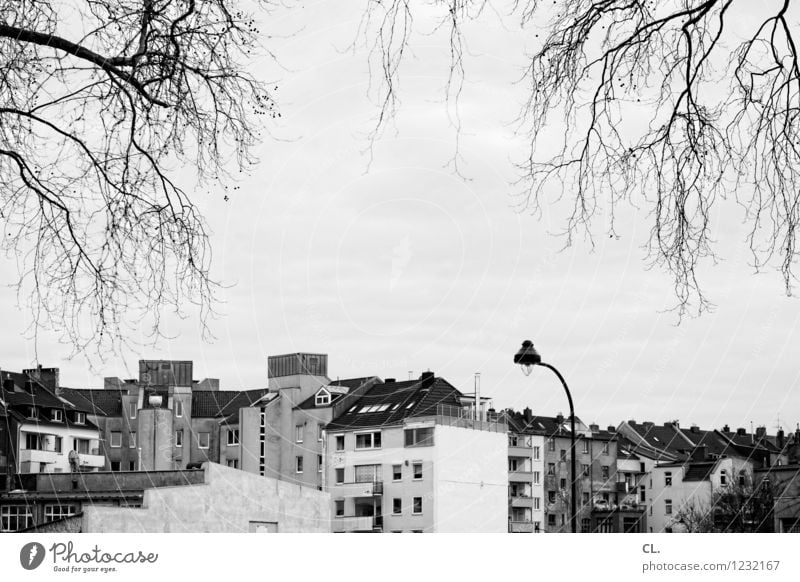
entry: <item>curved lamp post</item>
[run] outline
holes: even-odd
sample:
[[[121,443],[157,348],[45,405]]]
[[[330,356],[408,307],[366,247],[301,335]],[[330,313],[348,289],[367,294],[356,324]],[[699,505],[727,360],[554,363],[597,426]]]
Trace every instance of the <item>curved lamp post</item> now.
[[[538,365],[549,369],[554,372],[560,381],[566,393],[569,404],[570,414],[571,431],[570,435],[571,445],[571,489],[570,512],[571,532],[577,533],[577,509],[576,486],[576,448],[575,415],[572,397],[566,382],[558,370],[553,366],[542,361],[540,354],[535,349],[531,340],[525,340],[520,349],[514,356],[514,363],[520,365],[526,376],[530,374],[534,366]]]

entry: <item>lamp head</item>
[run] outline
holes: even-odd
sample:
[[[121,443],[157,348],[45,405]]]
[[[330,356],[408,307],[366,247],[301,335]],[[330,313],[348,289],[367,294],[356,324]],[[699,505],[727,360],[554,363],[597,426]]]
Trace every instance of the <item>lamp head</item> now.
[[[536,350],[530,340],[524,340],[520,349],[514,356],[514,363],[520,365],[525,375],[529,375],[535,365],[541,363],[542,359],[540,355]]]

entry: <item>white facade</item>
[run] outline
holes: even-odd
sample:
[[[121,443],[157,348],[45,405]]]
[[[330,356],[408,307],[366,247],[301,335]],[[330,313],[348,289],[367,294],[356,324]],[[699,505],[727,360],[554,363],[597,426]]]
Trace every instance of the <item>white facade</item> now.
[[[76,450],[78,463],[82,470],[102,470],[105,466],[105,458],[99,449],[99,434],[97,429],[88,427],[82,428],[74,424],[61,426],[54,424],[22,423],[18,430],[18,464],[20,473],[60,472],[71,472],[69,457],[71,451]]]
[[[509,518],[508,531],[515,533],[537,533],[545,531],[544,502],[545,462],[545,439],[543,435],[520,434],[512,433],[509,436],[508,450]]]
[[[490,533],[507,531],[507,463],[508,445],[506,433],[437,424],[434,419],[417,420],[409,419],[402,425],[350,431],[325,433],[326,465],[325,488],[331,494],[333,531],[436,532],[469,532]],[[406,446],[406,431],[432,430],[432,437],[421,444]]]

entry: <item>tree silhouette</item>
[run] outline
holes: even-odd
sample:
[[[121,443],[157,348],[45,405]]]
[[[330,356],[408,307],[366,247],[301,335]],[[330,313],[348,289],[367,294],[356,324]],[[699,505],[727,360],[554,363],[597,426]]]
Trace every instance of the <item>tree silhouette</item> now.
[[[164,309],[178,311],[190,301],[198,306],[204,324],[213,312],[215,283],[209,275],[210,253],[206,225],[188,188],[177,180],[175,171],[186,165],[200,185],[209,182],[225,185],[232,172],[248,169],[254,161],[249,152],[260,136],[257,116],[276,115],[270,93],[244,67],[258,46],[259,34],[253,19],[226,0],[88,0],[67,4],[50,1],[0,0],[0,212],[4,225],[3,248],[16,257],[20,270],[19,291],[30,298],[34,330],[45,324],[57,330],[76,350],[119,346],[127,324],[145,325],[157,338]]]
[[[456,108],[465,73],[465,22],[507,7],[536,44],[529,56],[520,55],[530,92],[519,115],[519,130],[528,140],[527,151],[519,153],[520,207],[539,213],[555,200],[567,200],[569,209],[563,234],[568,246],[578,233],[596,237],[595,222],[602,217],[606,236],[617,236],[617,212],[624,201],[646,210],[652,218],[645,254],[650,265],[664,269],[672,277],[678,315],[701,313],[712,306],[698,280],[699,265],[717,258],[713,236],[714,210],[720,199],[733,198],[741,207],[750,232],[746,242],[756,271],[775,264],[781,272],[786,293],[792,293],[797,259],[797,229],[800,218],[800,72],[796,34],[798,9],[785,0],[757,4],[730,0],[668,0],[663,2],[628,0],[561,0],[549,3],[532,0],[515,0],[508,5],[488,0],[443,0],[432,3],[450,37],[450,66],[446,88],[449,106]],[[414,16],[420,9],[405,0],[369,1],[361,28],[383,75],[380,125],[395,111],[401,64],[412,39]]]

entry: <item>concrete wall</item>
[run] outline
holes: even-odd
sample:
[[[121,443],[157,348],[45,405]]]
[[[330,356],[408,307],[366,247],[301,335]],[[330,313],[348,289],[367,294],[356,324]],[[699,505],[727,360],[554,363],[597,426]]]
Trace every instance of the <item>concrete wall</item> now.
[[[171,410],[162,408],[138,410],[138,427],[137,436],[141,465],[140,470],[153,471],[171,470],[174,468],[173,459],[173,415]]]
[[[84,507],[83,531],[94,533],[206,533],[247,532],[253,530],[255,523],[277,523],[277,532],[330,532],[330,498],[328,494],[282,481],[261,477],[208,462],[204,467],[206,484],[145,490],[142,508]]]
[[[502,533],[508,530],[507,514],[508,444],[507,433],[476,430],[449,426],[437,425],[434,433],[435,447],[433,474],[435,502],[433,532],[446,532]]]

